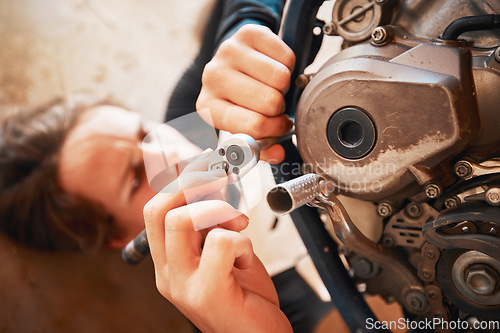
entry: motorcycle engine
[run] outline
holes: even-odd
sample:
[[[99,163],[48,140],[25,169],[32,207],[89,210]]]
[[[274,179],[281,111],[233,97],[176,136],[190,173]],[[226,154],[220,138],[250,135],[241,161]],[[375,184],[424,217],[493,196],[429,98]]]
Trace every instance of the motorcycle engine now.
[[[491,1],[432,1],[337,0],[333,7],[332,20],[323,27],[325,34],[344,36],[344,49],[325,63],[317,73],[311,75],[298,103],[295,120],[298,149],[308,169],[329,180],[340,194],[375,203],[374,208],[383,219],[383,236],[378,242],[410,264],[405,274],[412,274],[418,283],[407,287],[405,293],[393,287],[398,275],[384,275],[384,260],[394,260],[391,255],[381,260],[367,253],[356,252],[356,247],[346,242],[346,257],[356,280],[367,284],[367,291],[403,301],[406,312],[414,315],[434,317],[494,319],[500,316],[500,31],[489,29],[465,33],[454,39],[440,38],[447,25],[459,17],[500,13],[500,3]]]

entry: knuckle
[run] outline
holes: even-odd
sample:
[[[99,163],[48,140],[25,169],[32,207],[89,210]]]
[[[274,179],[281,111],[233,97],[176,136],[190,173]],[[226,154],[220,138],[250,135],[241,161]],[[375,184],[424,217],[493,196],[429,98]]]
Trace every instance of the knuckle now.
[[[233,39],[230,38],[221,43],[216,53],[216,56],[220,58],[230,58],[233,54],[233,53],[237,48]]]
[[[220,75],[220,70],[218,65],[216,61],[209,61],[205,66],[202,75],[202,84],[205,86],[210,86],[210,84],[213,84],[217,80]]]
[[[266,133],[267,121],[266,117],[265,117],[261,115],[256,116],[251,123],[250,130],[250,135],[255,138],[259,138],[264,136],[268,133]]]
[[[276,88],[277,86],[278,90],[283,91],[288,87],[291,79],[291,73],[289,69],[287,67],[283,66],[277,66],[275,69],[274,73]]]
[[[283,53],[283,64],[288,68],[293,68],[295,64],[295,60],[296,60],[294,52],[287,46],[285,51]]]
[[[215,228],[210,231],[207,235],[206,242],[223,250],[226,251],[230,250],[232,247],[232,241],[229,235],[229,231],[218,228]]]
[[[278,91],[274,89],[268,89],[265,95],[264,101],[265,105],[264,106],[273,116],[281,113],[283,108],[284,102],[284,98],[282,94]]]

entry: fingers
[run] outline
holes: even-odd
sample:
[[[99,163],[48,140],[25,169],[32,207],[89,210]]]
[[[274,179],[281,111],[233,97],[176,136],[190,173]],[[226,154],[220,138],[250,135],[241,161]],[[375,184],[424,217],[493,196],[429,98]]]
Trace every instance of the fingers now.
[[[225,100],[215,99],[210,100],[210,108],[199,111],[200,116],[204,119],[211,117],[218,128],[225,130],[231,133],[244,133],[249,135],[256,139],[260,139],[266,137],[278,137],[287,133],[293,126],[293,122],[289,116],[284,114],[273,117],[266,116],[231,103]]]
[[[276,35],[268,28],[260,25],[244,25],[235,35],[235,37],[260,52],[283,64],[292,72],[295,62],[295,56],[292,50]]]
[[[203,85],[211,87],[211,94],[215,96],[254,111],[269,116],[275,116],[283,113],[285,107],[283,94],[272,86],[264,83],[255,78],[250,76],[243,72],[226,65],[221,65],[217,62],[211,62],[205,67],[202,81]],[[261,79],[267,81],[276,80],[274,75],[269,75],[269,72],[259,71],[256,66],[250,72],[255,71],[257,76],[260,72]],[[243,64],[239,61],[240,65],[251,69],[251,65],[248,60]],[[236,58],[228,62],[239,62]]]
[[[198,110],[207,109],[216,128],[235,133],[246,133],[257,139],[267,137],[275,137],[283,135],[291,129],[293,122],[288,116],[283,115],[285,104],[283,95],[289,87],[291,74],[295,60],[293,52],[282,40],[267,28],[255,25],[245,25],[234,35],[220,46],[212,61],[208,63],[203,72],[202,81],[203,85],[196,104]],[[199,110],[201,117],[208,121],[209,117],[205,116]]]
[[[246,269],[254,263],[255,258],[252,245],[249,238],[237,232],[221,229],[213,229],[208,234],[205,243],[202,256],[199,265],[199,272],[206,277],[208,283],[220,283],[219,279],[230,275],[234,267],[241,269]]]
[[[285,157],[285,153],[284,149],[281,145],[277,144],[276,144],[260,152],[260,159],[268,162],[272,164],[276,164],[281,162],[283,161]]]
[[[190,172],[198,181],[192,180],[187,189],[183,192],[159,193],[152,198],[145,206],[143,211],[147,234],[150,246],[151,254],[153,261],[158,267],[162,267],[166,265],[165,233],[165,217],[167,213],[175,208],[185,205],[187,200],[191,202],[198,198],[220,190],[227,184],[227,177],[217,178],[215,180],[209,176],[212,172],[203,172],[203,175],[200,175],[196,172]]]
[[[239,231],[244,229],[248,224],[248,218],[229,205],[228,203],[221,201],[204,201],[195,203],[172,210],[168,212],[165,218],[165,250],[168,255],[167,265],[172,278],[176,276],[182,277],[188,275],[197,268],[201,252],[201,233],[195,230],[203,229],[221,224],[224,227]]]

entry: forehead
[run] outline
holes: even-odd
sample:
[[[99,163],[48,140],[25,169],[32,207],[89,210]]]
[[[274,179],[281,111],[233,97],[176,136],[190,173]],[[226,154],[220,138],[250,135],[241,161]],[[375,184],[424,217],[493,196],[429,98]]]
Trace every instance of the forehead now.
[[[77,124],[69,133],[61,150],[59,162],[59,177],[62,188],[67,192],[80,195],[94,201],[103,202],[108,196],[118,194],[122,180],[121,175],[127,171],[133,151],[137,146],[137,132],[141,124],[139,115],[114,106],[97,106],[85,112]]]

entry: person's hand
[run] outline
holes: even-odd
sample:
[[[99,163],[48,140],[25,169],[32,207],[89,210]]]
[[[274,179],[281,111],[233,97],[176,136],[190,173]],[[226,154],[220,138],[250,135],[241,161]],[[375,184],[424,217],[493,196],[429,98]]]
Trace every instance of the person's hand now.
[[[223,201],[216,200],[196,202],[187,205],[183,192],[175,191],[166,191],[158,194],[145,205],[144,216],[151,253],[155,268],[157,287],[161,294],[169,300],[200,329],[204,332],[291,332],[291,327],[286,317],[279,309],[277,294],[270,278],[262,264],[253,252],[250,240],[238,232],[248,226],[248,218]],[[201,197],[218,191],[226,184],[225,179],[215,174],[218,170],[206,171],[207,177],[193,163],[194,167],[186,168],[183,172],[184,181],[180,182],[183,191],[191,191],[191,196]],[[191,176],[190,182],[185,180]]]
[[[197,101],[197,108],[201,117],[207,120],[209,113],[216,128],[233,133],[247,133],[255,139],[282,136],[291,129],[293,122],[288,116],[283,114],[285,108],[284,95],[289,87],[291,74],[295,61],[295,55],[287,45],[267,27],[249,24],[242,27],[230,38],[221,44],[213,59],[206,65],[202,78],[202,88]],[[274,145],[261,152],[261,158],[273,162],[280,162],[284,157],[284,152],[282,146]]]

